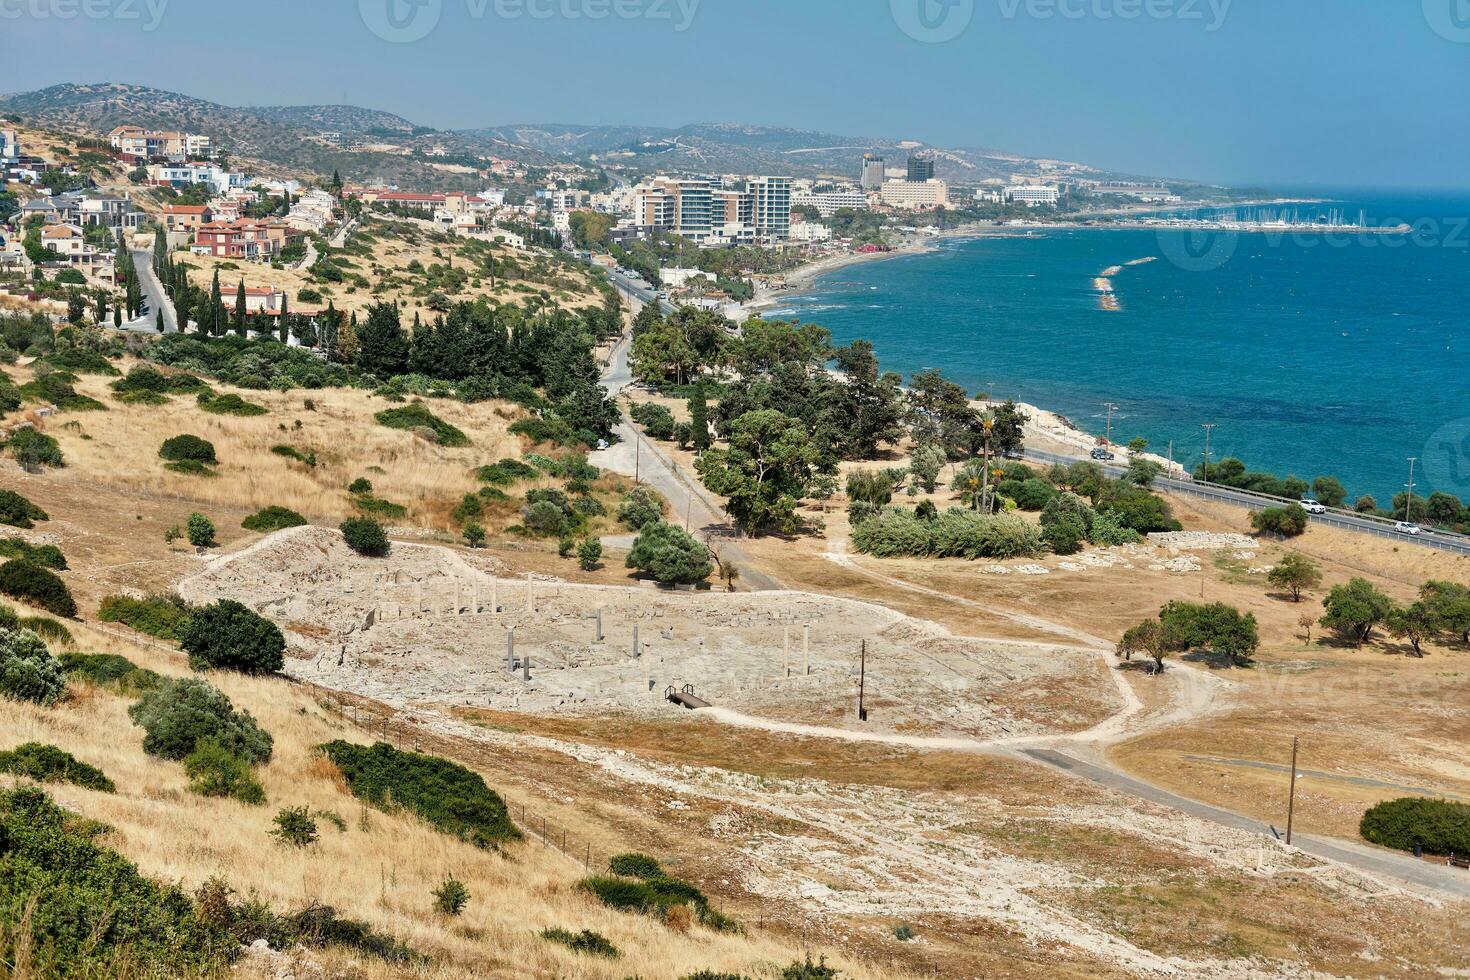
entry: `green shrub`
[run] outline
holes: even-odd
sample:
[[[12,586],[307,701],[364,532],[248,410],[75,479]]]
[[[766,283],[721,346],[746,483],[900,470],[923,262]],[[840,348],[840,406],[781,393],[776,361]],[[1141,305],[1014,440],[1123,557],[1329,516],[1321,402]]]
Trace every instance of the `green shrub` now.
[[[249,805],[262,805],[265,801],[264,789],[252,773],[249,764],[211,739],[198,741],[194,750],[183,759],[183,767],[188,778],[190,791],[202,796],[218,798],[233,798]]]
[[[102,353],[80,347],[71,347],[64,350],[57,350],[47,355],[39,362],[63,372],[116,376],[120,373]]]
[[[354,796],[383,809],[404,808],[444,832],[486,849],[522,839],[520,831],[512,824],[504,799],[486,786],[481,776],[455,763],[429,755],[403,752],[381,742],[369,748],[338,740],[321,746],[321,750],[338,766]]]
[[[466,494],[451,514],[452,519],[458,524],[463,525],[475,521],[483,516],[484,508],[481,498],[474,494]]]
[[[543,939],[563,945],[575,952],[608,958],[616,958],[620,955],[616,945],[598,933],[584,929],[577,933],[558,928],[549,928],[540,933]]]
[[[267,908],[257,912],[255,917],[262,920],[267,934],[248,938],[266,938],[273,948],[284,949],[298,944],[309,948],[342,947],[377,957],[388,962],[403,964],[419,964],[426,961],[424,957],[390,937],[375,932],[365,923],[339,917],[332,907],[313,902],[300,912],[287,916],[274,916]]]
[[[0,751],[0,771],[42,782],[61,782],[109,793],[115,792],[115,785],[100,769],[78,760],[70,754],[54,746],[29,741],[10,751]]]
[[[1360,821],[1360,833],[1366,839],[1378,845],[1411,852],[1417,844],[1427,853],[1439,855],[1470,855],[1470,805],[1446,800],[1410,797],[1382,802],[1367,810]]]
[[[374,489],[373,483],[365,478],[359,477],[352,482],[348,487],[348,492],[355,495],[360,495],[371,494]]]
[[[459,916],[469,901],[470,895],[466,886],[452,875],[448,875],[439,887],[433,891],[435,909],[442,913],[451,916]]]
[[[222,600],[214,604],[193,609],[181,640],[181,646],[188,653],[191,668],[196,670],[215,669],[228,669],[251,675],[259,675],[278,672],[284,664],[285,639],[279,628],[269,620],[235,600]]]
[[[160,686],[164,679],[153,671],[138,667],[125,657],[112,654],[89,654],[74,652],[65,652],[58,659],[62,670],[69,677],[81,678],[99,686],[112,688],[123,694],[137,695]]]
[[[707,927],[719,931],[735,931],[738,927],[735,922],[714,909],[704,894],[695,886],[667,874],[657,860],[645,854],[630,853],[614,856],[608,864],[612,875],[588,877],[579,882],[579,888],[597,897],[604,905],[623,911],[663,916],[671,906],[686,905],[692,907],[699,921]]]
[[[627,567],[648,575],[661,584],[688,584],[703,581],[714,571],[707,549],[681,528],[659,521],[645,526],[639,534],[625,561]]]
[[[307,806],[303,805],[298,807],[281,808],[274,817],[275,830],[268,832],[285,846],[304,848],[317,842],[319,838],[318,827]]]
[[[18,620],[18,625],[34,632],[49,644],[56,644],[68,647],[74,645],[74,639],[70,630],[62,623],[48,617],[23,617]]]
[[[470,440],[462,431],[437,417],[421,402],[416,401],[406,405],[381,411],[373,416],[378,423],[391,428],[409,430],[427,430],[438,444],[448,447],[469,446]]]
[[[389,554],[391,547],[383,527],[373,518],[350,518],[340,524],[340,530],[349,547],[359,554],[368,557],[383,557]]]
[[[267,414],[268,410],[263,406],[246,401],[239,396],[233,393],[216,396],[209,392],[201,392],[197,397],[198,406],[207,413],[240,417],[256,417]]]
[[[1114,511],[1106,511],[1097,515],[1092,526],[1091,539],[1094,544],[1100,547],[1107,547],[1141,543],[1144,537],[1137,531],[1123,525]]]
[[[535,443],[548,443],[560,445],[571,445],[579,441],[577,433],[565,422],[559,419],[534,417],[520,420],[511,425],[508,430],[511,434],[521,436]]]
[[[303,526],[308,523],[304,517],[293,510],[284,507],[271,505],[246,518],[242,523],[243,528],[250,531],[267,533],[293,527]]]
[[[217,463],[215,448],[210,442],[194,435],[182,434],[168,439],[160,446],[159,456],[166,461],[176,463],[195,463],[203,465],[213,465]]]
[[[633,852],[613,856],[609,861],[609,869],[613,874],[645,880],[659,879],[665,875],[659,860],[645,854]]]
[[[29,468],[39,466],[64,467],[64,457],[56,439],[30,427],[24,427],[13,433],[4,445],[21,466]]]
[[[584,571],[589,572],[593,571],[599,566],[603,552],[602,544],[597,538],[589,537],[582,541],[577,550],[579,567]]]
[[[212,477],[216,475],[213,469],[207,464],[194,460],[185,460],[183,461],[165,463],[164,468],[173,472],[185,475],[207,477]]]
[[[584,494],[573,499],[572,508],[575,513],[587,518],[601,517],[606,515],[606,508],[597,498]]]
[[[73,386],[76,376],[63,370],[37,376],[33,381],[21,386],[19,390],[24,397],[36,401],[54,404],[60,411],[106,411],[106,406],[92,397],[78,393]]]
[[[630,417],[644,428],[645,433],[651,438],[658,440],[668,440],[672,438],[675,430],[675,420],[671,411],[665,406],[651,402],[634,405],[629,412]]]
[[[951,509],[928,519],[906,510],[889,509],[863,522],[852,530],[852,542],[860,552],[878,557],[955,557],[975,560],[983,558],[998,559],[1036,556],[1044,550],[1040,528],[1015,515],[988,515],[971,510]]]
[[[188,517],[185,527],[187,537],[191,545],[197,548],[209,548],[216,546],[216,529],[212,521],[204,515],[199,513],[193,513]]]
[[[407,515],[407,507],[366,494],[352,498],[355,508],[365,515],[387,519],[401,519]]]
[[[1306,510],[1299,503],[1292,503],[1282,507],[1270,507],[1251,514],[1251,523],[1254,530],[1259,533],[1273,534],[1288,538],[1299,536],[1306,531],[1309,520]]]
[[[317,466],[317,460],[314,452],[303,452],[291,446],[283,444],[276,444],[270,449],[273,454],[299,462],[311,468]]]
[[[896,940],[903,942],[908,942],[915,938],[916,932],[913,927],[907,924],[901,924],[893,928],[893,934]]]
[[[49,521],[49,515],[45,511],[14,491],[0,488],[0,523],[24,529],[31,529],[36,521]]]
[[[77,610],[68,587],[59,577],[49,570],[22,560],[13,559],[0,566],[0,593],[25,602],[64,618],[75,618]]]
[[[236,711],[226,695],[202,680],[187,678],[166,681],[159,687],[147,693],[129,709],[129,717],[146,732],[142,747],[150,754],[177,761],[191,754],[201,740],[212,739],[228,751],[253,764],[268,762],[274,749],[270,733],[263,731],[248,712]]]
[[[0,905],[10,928],[0,933],[0,962],[16,964],[20,947],[28,948],[32,977],[150,977],[211,975],[224,969],[239,952],[239,941],[221,926],[198,917],[193,903],[177,887],[160,885],[142,876],[131,862],[95,841],[100,826],[62,811],[39,789],[23,788],[0,795]],[[25,928],[17,929],[22,909],[31,909]]]
[[[105,622],[117,622],[143,633],[166,640],[181,640],[188,627],[190,608],[177,594],[153,594],[141,600],[120,594],[105,597],[99,608],[98,618]]]
[[[503,486],[536,478],[540,475],[538,469],[518,460],[503,457],[498,463],[480,467],[476,472],[477,478],[482,482]]]
[[[53,545],[33,545],[21,538],[0,538],[0,557],[22,560],[38,566],[57,571],[67,571],[68,565],[62,550]]]
[[[837,980],[840,971],[826,965],[824,957],[814,964],[807,953],[803,962],[794,962],[781,973],[779,980]]]
[[[162,404],[167,402],[167,395],[177,393],[195,393],[208,391],[208,385],[196,376],[185,373],[166,374],[149,365],[139,364],[130,369],[125,377],[112,383],[111,387],[125,403]]]

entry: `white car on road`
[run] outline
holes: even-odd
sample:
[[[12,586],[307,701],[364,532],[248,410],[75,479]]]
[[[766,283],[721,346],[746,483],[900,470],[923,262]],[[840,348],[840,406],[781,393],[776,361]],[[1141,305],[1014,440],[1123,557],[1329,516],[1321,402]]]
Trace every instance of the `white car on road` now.
[[[1319,501],[1309,498],[1300,500],[1300,506],[1310,514],[1325,514],[1327,510],[1326,506]]]
[[[1422,528],[1413,522],[1396,522],[1394,530],[1398,533],[1417,536],[1423,533]]]

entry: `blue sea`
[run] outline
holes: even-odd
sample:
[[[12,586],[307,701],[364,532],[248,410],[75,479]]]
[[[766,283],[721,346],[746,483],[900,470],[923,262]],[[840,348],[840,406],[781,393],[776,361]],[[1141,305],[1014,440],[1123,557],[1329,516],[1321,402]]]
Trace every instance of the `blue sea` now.
[[[1353,497],[1372,493],[1383,505],[1409,482],[1412,456],[1416,494],[1438,489],[1470,498],[1470,193],[1398,195],[1315,191],[1333,203],[1295,206],[1297,220],[1314,220],[1336,209],[1348,223],[1411,224],[1413,233],[1389,237],[1348,233],[1238,234],[1168,230],[1061,230],[940,242],[937,251],[842,268],[821,277],[803,294],[783,296],[767,315],[813,322],[829,328],[838,344],[862,337],[873,342],[884,369],[910,374],[935,367],[972,390],[1025,401],[1064,414],[1082,429],[1103,433],[1106,403],[1114,403],[1114,441],[1145,437],[1153,450],[1193,467],[1202,460],[1206,423],[1212,423],[1211,457],[1239,456],[1252,468],[1309,479],[1328,473],[1341,479]],[[1111,301],[1097,280],[1110,270]]]

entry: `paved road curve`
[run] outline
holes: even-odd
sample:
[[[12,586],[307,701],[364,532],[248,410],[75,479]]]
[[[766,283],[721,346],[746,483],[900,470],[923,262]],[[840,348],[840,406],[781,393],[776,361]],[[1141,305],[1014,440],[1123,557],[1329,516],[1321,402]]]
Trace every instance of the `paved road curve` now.
[[[1405,855],[1299,834],[1293,834],[1293,846],[1304,852],[1376,875],[1464,898],[1470,898],[1470,874],[1453,868],[1428,863]],[[1086,762],[1058,751],[1047,749],[1023,749],[1022,755],[1125,794],[1173,808],[1210,822],[1248,832],[1275,837],[1269,826],[1257,820],[1177,795],[1130,776]]]

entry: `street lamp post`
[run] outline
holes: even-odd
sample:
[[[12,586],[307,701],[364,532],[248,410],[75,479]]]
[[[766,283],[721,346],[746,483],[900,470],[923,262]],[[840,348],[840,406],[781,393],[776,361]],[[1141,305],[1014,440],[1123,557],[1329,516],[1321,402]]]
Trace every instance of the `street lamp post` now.
[[[1201,424],[1201,426],[1205,431],[1204,467],[1204,482],[1210,482],[1210,442],[1212,431],[1217,425],[1216,423]]]
[[[1112,446],[1111,434],[1113,413],[1118,410],[1118,406],[1110,402],[1104,404],[1107,411],[1106,437],[1106,445]]]
[[[1404,518],[1405,522],[1411,521],[1411,510],[1413,499],[1414,483],[1414,471],[1417,457],[1409,457],[1409,477],[1406,485],[1407,493],[1405,505],[1405,513]]]

